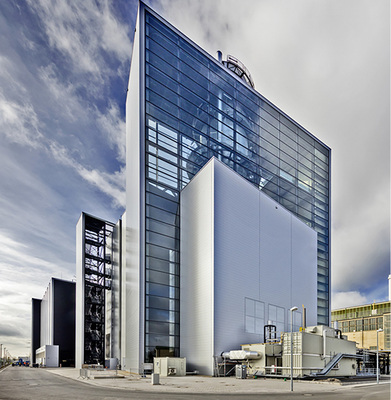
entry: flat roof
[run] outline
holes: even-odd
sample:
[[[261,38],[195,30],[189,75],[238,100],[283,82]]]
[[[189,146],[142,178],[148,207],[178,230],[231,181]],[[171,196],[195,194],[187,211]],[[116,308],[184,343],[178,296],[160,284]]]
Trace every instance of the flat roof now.
[[[391,304],[391,300],[387,300],[389,301],[377,302],[375,302],[367,304],[355,306],[353,306],[342,308],[332,310],[331,313],[337,312],[340,311],[352,310],[355,309],[380,305],[385,304]]]

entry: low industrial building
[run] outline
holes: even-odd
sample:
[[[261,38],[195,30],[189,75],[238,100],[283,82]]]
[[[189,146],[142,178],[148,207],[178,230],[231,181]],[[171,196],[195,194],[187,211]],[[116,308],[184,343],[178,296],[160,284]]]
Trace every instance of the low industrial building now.
[[[42,299],[32,298],[32,319],[31,352],[32,364],[39,364],[43,366],[58,367],[60,366],[75,367],[75,282],[68,281],[52,277]]]
[[[36,364],[50,368],[57,367],[59,367],[60,363],[59,362],[59,346],[57,345],[44,345],[42,346],[36,350],[35,354]]]
[[[355,341],[359,348],[371,350],[391,350],[391,300],[387,301],[332,310],[331,315],[333,326],[339,329],[351,340]]]
[[[380,373],[390,374],[391,342],[391,275],[388,276],[389,288],[389,301],[375,302],[369,304],[354,306],[332,310],[331,315],[332,322],[334,327],[339,329],[351,340],[356,342],[362,357],[362,362],[359,368],[364,372],[374,370],[379,363]]]

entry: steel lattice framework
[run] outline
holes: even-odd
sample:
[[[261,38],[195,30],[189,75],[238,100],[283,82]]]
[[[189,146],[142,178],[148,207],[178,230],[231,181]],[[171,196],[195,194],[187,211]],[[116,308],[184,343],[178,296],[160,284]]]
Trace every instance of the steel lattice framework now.
[[[84,283],[85,287],[84,328],[84,364],[100,364],[104,365],[105,357],[104,351],[105,347],[105,304],[106,290],[111,290],[112,275],[111,266],[111,253],[108,243],[108,238],[112,235],[114,225],[105,221],[86,215],[85,219],[84,242]]]

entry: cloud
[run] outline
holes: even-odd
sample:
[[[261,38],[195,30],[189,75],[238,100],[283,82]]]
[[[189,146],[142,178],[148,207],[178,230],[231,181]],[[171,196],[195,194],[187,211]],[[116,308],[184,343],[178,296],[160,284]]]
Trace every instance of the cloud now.
[[[41,0],[0,6],[0,34],[5,38],[0,47],[0,157],[2,165],[0,172],[0,218],[2,222],[0,233],[0,313],[4,329],[0,334],[0,340],[10,351],[12,355],[24,355],[29,353],[28,339],[30,334],[31,298],[41,298],[51,276],[72,280],[75,267],[75,226],[81,210],[115,222],[124,208],[125,200],[125,128],[123,112],[131,46],[129,37],[130,27],[126,12],[120,15],[117,2],[107,1],[64,2]],[[127,2],[127,9],[133,5]]]
[[[123,170],[110,173],[89,168],[76,160],[66,146],[59,143],[46,134],[47,127],[40,120],[32,104],[26,99],[20,104],[5,98],[4,94],[0,93],[0,123],[2,127],[2,133],[9,142],[25,146],[33,149],[47,152],[58,162],[76,171],[86,181],[92,184],[113,199],[114,207],[124,207],[125,201],[124,187],[125,181]],[[125,124],[119,114],[118,107],[112,102],[107,112],[103,113],[95,108],[93,112],[94,116],[93,120],[97,120],[105,138],[113,149],[117,152],[119,160],[124,161],[125,157]],[[79,110],[83,110],[82,104],[71,90],[64,90],[64,85],[59,84],[55,78],[49,78],[48,70],[45,70],[45,80],[56,101],[63,103],[62,111],[69,120],[84,119],[88,121],[88,117]]]
[[[4,325],[2,324],[0,327],[0,337],[20,337],[24,336],[20,329],[16,329],[15,327]]]
[[[45,258],[46,253],[40,254],[44,257],[39,257],[33,254],[38,251],[27,244],[19,242],[12,238],[8,237],[4,231],[0,231],[0,241],[2,245],[0,249],[0,268],[1,272],[0,291],[1,300],[0,305],[0,312],[2,319],[0,330],[0,341],[10,352],[14,356],[29,353],[28,348],[28,342],[30,337],[31,325],[31,298],[36,297],[41,298],[45,287],[51,276],[58,276],[64,274],[64,277],[71,277],[64,267],[65,262],[50,262]]]
[[[48,152],[53,156],[55,160],[75,170],[81,177],[101,190],[106,194],[113,198],[113,204],[117,207],[124,207],[125,203],[124,196],[124,188],[125,180],[123,170],[117,171],[112,174],[85,167],[73,159],[67,148],[49,139],[41,133],[37,116],[31,104],[20,105],[6,100],[0,95],[0,122],[3,132],[9,141],[35,149],[40,149]],[[116,129],[124,129],[124,121],[114,121],[118,114],[113,106],[107,116],[100,113],[98,118],[99,122],[109,134],[109,142],[114,145],[119,152],[119,158],[124,159],[124,144],[121,144],[119,139],[125,135],[122,131],[117,132]]]
[[[49,270],[49,274],[55,274],[58,272],[59,266],[55,263],[50,262],[34,255],[34,249],[31,249],[26,243],[18,242],[9,237],[0,231],[0,243],[2,243],[2,247],[0,251],[3,279],[9,273],[8,279],[20,279],[20,274],[25,274],[30,275],[30,271],[38,269],[41,271]],[[21,270],[18,275],[15,275],[15,266],[18,266]],[[25,264],[29,266],[29,272],[24,271]]]
[[[389,203],[388,197],[380,189],[375,191],[367,204],[363,204],[359,201],[355,201],[354,207],[355,215],[350,218],[346,215],[340,217],[338,226],[334,229],[333,248],[333,257],[334,263],[332,277],[333,289],[345,291],[355,288],[368,289],[379,283],[386,285],[388,275],[390,271],[390,251],[389,242],[390,234],[387,210]]]
[[[98,188],[101,191],[112,198],[112,203],[114,207],[122,208],[125,207],[125,170],[124,168],[111,174],[93,169],[92,170],[85,167],[80,164],[73,159],[66,148],[55,143],[50,143],[49,147],[52,155],[57,161],[75,170],[84,180]]]
[[[129,53],[130,45],[128,26],[119,23],[112,13],[111,1],[95,1],[72,2],[45,0],[30,0],[29,4],[38,16],[43,25],[50,46],[58,51],[71,62],[73,68],[81,73],[94,74],[96,78],[102,79],[106,73],[112,74],[109,68],[102,68],[105,64],[105,57],[115,56],[122,62],[126,61]]]
[[[243,0],[239,5],[233,0],[206,1],[176,0],[161,0],[158,4],[164,16],[184,33],[214,56],[219,48],[225,54],[234,54],[245,64],[251,73],[257,90],[330,147],[332,151],[331,212],[331,274],[333,290],[342,292],[359,291],[362,296],[385,293],[390,265],[390,66],[389,3],[384,1],[369,3],[364,0],[339,2],[298,0],[293,2],[284,0],[264,1]]]
[[[16,283],[21,282],[22,284],[19,289],[23,294],[23,285],[35,283],[42,284],[42,276],[52,277],[62,272],[69,273],[66,268],[66,259],[60,264],[54,260],[50,261],[44,257],[41,257],[38,250],[32,247],[32,243],[28,243],[17,240],[9,236],[9,232],[5,230],[0,230],[0,243],[2,243],[0,250],[1,267],[3,283],[0,285],[9,285],[11,282]]]
[[[0,313],[2,317],[0,329],[0,343],[7,347],[13,356],[28,354],[28,342],[30,338],[31,326],[31,298],[42,298],[46,286],[52,276],[60,277],[71,280],[74,273],[74,255],[72,251],[72,262],[66,259],[70,252],[64,256],[62,249],[61,239],[61,235],[56,235],[49,223],[45,224],[46,233],[51,233],[51,239],[56,246],[56,253],[50,255],[50,243],[47,237],[45,241],[47,248],[43,250],[36,236],[29,231],[30,235],[28,241],[13,237],[13,233],[6,229],[0,229],[0,268],[1,272],[0,289]]]
[[[348,292],[338,292],[333,294],[331,298],[331,309],[347,308],[348,307],[368,304],[370,303],[366,297],[357,291],[350,291]]]
[[[4,94],[0,92],[0,126],[1,124],[3,134],[12,142],[32,147],[36,149],[40,146],[39,142],[43,137],[40,128],[40,123],[37,115],[34,110],[32,104],[26,101],[21,104],[12,101],[6,100]]]
[[[41,80],[43,85],[47,88],[51,95],[52,101],[58,104],[61,104],[56,113],[57,120],[61,116],[69,122],[86,121],[86,116],[84,111],[86,103],[82,98],[78,97],[76,92],[78,88],[78,85],[61,81],[61,74],[53,63],[39,69],[39,77]]]
[[[118,155],[118,159],[121,163],[125,163],[125,153],[126,149],[125,142],[126,144],[125,135],[126,130],[124,118],[121,118],[119,109],[118,105],[110,101],[109,106],[105,113],[97,112],[97,120],[103,132],[105,132],[107,136],[108,140],[111,145],[116,151]]]

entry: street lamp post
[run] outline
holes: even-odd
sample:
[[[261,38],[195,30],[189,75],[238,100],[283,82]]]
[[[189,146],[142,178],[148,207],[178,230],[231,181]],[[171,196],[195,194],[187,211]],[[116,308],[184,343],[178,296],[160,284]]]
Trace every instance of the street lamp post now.
[[[381,328],[377,330],[377,347],[376,368],[377,384],[379,384],[379,332],[381,332],[384,330]]]
[[[291,341],[290,345],[291,353],[291,360],[290,364],[291,368],[290,377],[290,391],[293,391],[293,312],[298,310],[298,307],[295,306],[290,309],[291,315],[291,336],[290,334]]]

